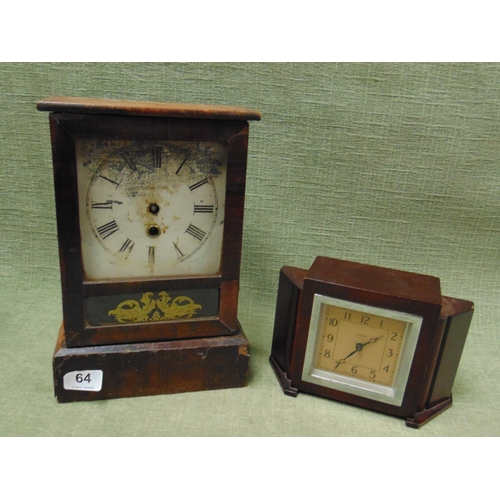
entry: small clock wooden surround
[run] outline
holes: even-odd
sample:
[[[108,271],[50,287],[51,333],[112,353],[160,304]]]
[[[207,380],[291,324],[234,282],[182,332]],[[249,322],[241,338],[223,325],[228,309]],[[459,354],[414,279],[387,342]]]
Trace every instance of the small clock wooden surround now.
[[[261,118],[257,111],[239,107],[127,101],[65,97],[54,97],[37,102],[37,109],[49,112],[52,146],[63,303],[63,323],[54,363],[76,360],[80,349],[100,346],[112,365],[121,356],[144,349],[146,343],[164,343],[161,349],[172,365],[174,352],[213,348],[213,353],[248,352],[247,343],[237,317],[249,122]],[[195,372],[193,366],[180,366],[170,374],[175,383],[159,383],[156,392],[178,392],[206,388],[222,376],[211,367],[205,375],[182,377],[180,371]],[[86,389],[57,390],[68,367],[58,367],[55,372],[57,397],[82,397]],[[110,386],[111,371],[105,367],[103,386],[92,398],[121,397],[121,391]],[[241,382],[246,378],[227,369],[226,382],[216,382],[222,387]],[[150,359],[148,367],[141,368],[151,379],[160,375],[152,371]],[[202,367],[205,371],[211,362],[204,362]]]
[[[408,426],[417,428],[447,409],[452,403],[451,391],[475,306],[470,302],[441,295],[439,279],[434,277],[318,256],[309,270],[287,267],[281,268],[272,348],[270,362],[286,395],[296,396],[300,391],[404,418]]]

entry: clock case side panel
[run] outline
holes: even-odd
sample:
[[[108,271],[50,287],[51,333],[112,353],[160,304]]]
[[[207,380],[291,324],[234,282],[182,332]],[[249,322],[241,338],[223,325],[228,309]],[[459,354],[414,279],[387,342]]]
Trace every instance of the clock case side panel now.
[[[54,186],[57,229],[62,292],[63,323],[66,331],[71,332],[69,338],[73,337],[77,332],[82,332],[85,326],[83,307],[83,284],[84,276],[82,263],[81,244],[79,229],[79,215],[76,158],[76,154],[74,137],[57,114],[50,114],[49,119],[52,147]]]
[[[474,311],[474,304],[469,301],[443,296],[443,305],[441,317],[445,320],[445,325],[443,339],[440,348],[435,374],[429,394],[427,404],[431,406],[451,396],[451,392],[465,344]]]
[[[240,268],[247,152],[248,144],[248,122],[229,120],[200,120],[168,118],[134,117],[106,115],[85,115],[66,113],[51,113],[49,117],[51,129],[61,270],[65,340],[68,347],[176,339],[237,334],[240,328],[237,318],[238,293]],[[108,280],[101,282],[85,281],[81,252],[75,143],[78,138],[94,138],[130,140],[208,141],[221,143],[228,148],[225,223],[222,251],[221,268],[218,276],[188,278],[187,282],[203,289],[218,283],[220,298],[219,314],[215,318],[169,322],[115,325],[103,327],[89,327],[85,322],[84,298],[95,294],[109,294],[121,289],[139,291],[150,287],[155,290],[186,288],[186,280],[177,278],[150,278],[138,280]]]
[[[288,375],[292,353],[291,348],[294,338],[295,328],[300,307],[301,292],[304,279],[306,274],[306,270],[285,266],[280,271],[273,334],[271,353],[269,361],[285,394],[292,396],[297,396],[299,390],[292,385]]]
[[[433,288],[436,284],[430,284],[430,302],[387,294],[386,290],[377,290],[377,280],[373,281],[363,278],[363,270],[370,272],[370,266],[327,258],[331,266],[342,266],[342,284],[335,283],[335,273],[326,268],[320,269],[318,258],[313,265],[304,282],[301,309],[298,318],[292,350],[293,354],[290,366],[290,374],[291,384],[305,392],[404,418],[414,415],[418,410],[419,398],[426,381],[421,378],[421,374],[426,372],[426,368],[432,353],[434,335],[442,304],[435,299],[440,295]],[[329,388],[318,386],[302,380],[302,374],[312,309],[315,294],[331,296],[348,301],[413,314],[424,318],[410,371],[404,397],[400,407]],[[410,282],[401,287],[411,296],[411,275]],[[352,265],[352,273],[347,269]]]
[[[227,140],[227,164],[226,197],[224,220],[224,234],[222,247],[221,274],[222,285],[220,291],[221,296],[220,303],[219,319],[223,325],[233,333],[237,333],[239,323],[237,318],[240,274],[241,266],[243,226],[244,216],[249,128],[248,122],[230,122],[231,127]]]
[[[433,351],[433,357],[429,371],[432,377],[421,396],[421,401],[417,412],[406,420],[406,426],[417,429],[450,407],[452,403],[452,390],[461,357],[465,344],[474,310],[474,305],[471,301],[442,296],[442,308],[437,330],[435,343],[439,345]]]

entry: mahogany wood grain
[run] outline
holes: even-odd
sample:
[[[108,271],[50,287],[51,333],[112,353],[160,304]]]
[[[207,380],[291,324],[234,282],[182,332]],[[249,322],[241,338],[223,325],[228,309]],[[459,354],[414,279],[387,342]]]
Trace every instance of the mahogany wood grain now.
[[[249,343],[242,331],[236,335],[230,336],[186,340],[68,348],[64,343],[65,336],[62,326],[53,358],[53,364],[55,395],[60,403],[87,401],[166,394],[242,387],[246,386],[249,367]],[[65,374],[85,370],[103,370],[103,388],[99,392],[69,390],[65,389],[63,381]]]

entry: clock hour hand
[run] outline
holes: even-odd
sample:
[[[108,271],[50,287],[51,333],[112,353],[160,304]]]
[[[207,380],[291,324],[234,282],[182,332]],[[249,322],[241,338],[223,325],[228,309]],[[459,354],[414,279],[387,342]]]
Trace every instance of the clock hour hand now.
[[[334,370],[338,368],[339,365],[345,362],[347,362],[345,361],[357,352],[362,350],[363,344],[359,343],[356,344],[356,349],[346,356],[346,357],[339,360],[334,368]]]
[[[354,351],[353,351],[344,358],[343,358],[339,360],[334,368],[334,370],[336,370],[340,364],[345,363],[347,359],[363,349],[366,345],[373,343],[375,343],[378,339],[382,337],[382,336],[374,338],[373,338],[368,341],[364,343],[358,342]]]

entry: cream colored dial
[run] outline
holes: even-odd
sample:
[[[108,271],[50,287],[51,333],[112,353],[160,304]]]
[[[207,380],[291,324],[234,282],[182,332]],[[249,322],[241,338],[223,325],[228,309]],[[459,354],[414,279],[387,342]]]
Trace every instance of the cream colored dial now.
[[[337,298],[316,294],[313,301],[302,376],[307,382],[390,404],[400,406],[402,402],[422,324],[422,317],[407,313],[360,304]]]
[[[324,305],[319,334],[316,355],[316,368],[345,376],[389,386],[393,385],[408,324],[407,322],[334,305]]]
[[[226,148],[219,143],[191,142],[78,140],[77,145],[77,160],[79,195],[80,225],[82,241],[82,257],[87,280],[157,276],[216,275],[220,270],[222,248],[226,176]]]

